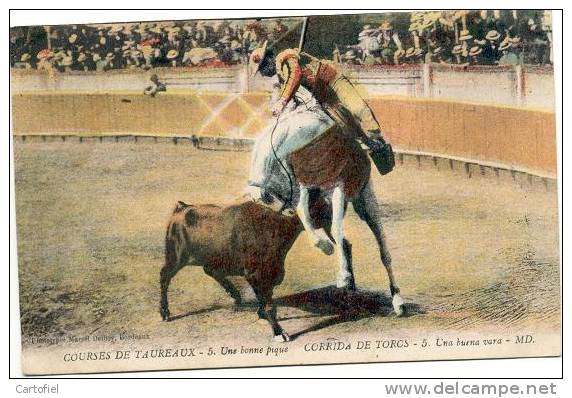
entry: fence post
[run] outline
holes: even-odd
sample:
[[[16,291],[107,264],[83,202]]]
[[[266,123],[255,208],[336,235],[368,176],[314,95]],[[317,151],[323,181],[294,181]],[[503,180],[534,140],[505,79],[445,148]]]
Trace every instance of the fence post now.
[[[518,64],[520,65],[515,65],[514,69],[515,77],[515,90],[516,102],[517,106],[523,106],[525,102],[525,95],[524,84],[525,86],[524,75],[522,65]]]
[[[433,86],[432,68],[430,63],[424,63],[423,66],[422,70],[423,88],[423,96],[426,97],[432,97],[432,84]]]
[[[248,93],[249,91],[249,79],[248,66],[243,66],[238,73],[239,92],[242,94]]]

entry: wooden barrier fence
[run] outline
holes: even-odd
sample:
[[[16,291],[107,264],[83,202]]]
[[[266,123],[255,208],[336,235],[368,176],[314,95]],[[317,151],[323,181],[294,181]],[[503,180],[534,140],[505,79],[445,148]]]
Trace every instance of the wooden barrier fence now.
[[[223,93],[199,93],[163,94],[153,98],[137,94],[85,94],[61,93],[21,93],[13,95],[13,134],[34,134],[122,135],[127,134],[166,136],[211,136],[237,138],[252,138],[266,126],[270,116],[268,109],[268,93],[231,94]],[[500,106],[452,102],[430,99],[379,96],[370,98],[369,102],[389,139],[397,149],[404,152],[456,158],[551,178],[556,176],[556,151],[555,116],[552,112]]]

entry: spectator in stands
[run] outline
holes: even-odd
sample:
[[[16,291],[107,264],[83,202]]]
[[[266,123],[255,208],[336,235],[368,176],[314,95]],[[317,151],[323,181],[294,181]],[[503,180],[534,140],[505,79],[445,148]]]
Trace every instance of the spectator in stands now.
[[[13,67],[24,68],[55,69],[61,72],[131,68],[149,68],[167,66],[219,66],[246,62],[249,54],[265,39],[276,40],[287,34],[288,26],[282,19],[230,23],[226,21],[191,21],[97,25],[83,25],[12,28],[10,32],[10,62]],[[339,46],[336,56],[339,61],[366,65],[435,62],[474,63],[475,59],[468,54],[475,45],[483,50],[477,57],[479,64],[492,65],[514,61],[514,54],[523,64],[551,64],[551,31],[550,13],[526,10],[508,11],[458,11],[411,12],[409,25],[404,24],[402,19],[382,20],[380,25],[369,24],[360,31],[354,45]],[[508,38],[512,40],[515,36],[521,38],[517,46],[512,41],[507,49],[499,50],[500,45]],[[416,53],[407,56],[404,50],[412,47]],[[461,45],[461,53],[453,51],[456,45]],[[176,58],[170,58],[173,49],[177,54]],[[43,50],[49,50],[41,57],[37,57]],[[200,53],[188,54],[197,48]]]
[[[379,31],[371,27],[371,25],[365,25],[361,31],[358,36],[358,46],[362,55],[362,60],[365,60],[367,58],[374,59],[378,53],[380,49],[380,44],[378,39]]]
[[[512,40],[508,37],[499,45],[499,50],[502,54],[498,62],[499,65],[516,65],[521,63],[519,58],[517,54],[512,50]]]
[[[173,49],[169,50],[166,57],[171,62],[171,66],[174,67],[178,66],[178,63],[179,53],[176,49]]]
[[[469,64],[473,65],[477,65],[482,63],[480,55],[481,55],[483,50],[480,46],[475,46],[471,47],[468,53],[469,59]]]
[[[391,23],[385,20],[379,27],[380,34],[378,38],[381,48],[380,55],[381,59],[381,63],[386,64],[393,64],[394,55],[398,48],[401,48],[401,43],[398,36],[397,32],[393,32],[393,27]]]
[[[348,50],[342,57],[343,62],[350,64],[362,64],[361,59],[358,58],[355,50]]]
[[[482,45],[486,44],[485,36],[487,32],[484,21],[487,17],[487,10],[482,11],[477,13],[470,13],[467,17],[467,28],[470,34],[474,39],[475,43]]]
[[[276,19],[273,24],[270,31],[269,37],[269,41],[272,42],[276,42],[288,32],[288,27],[283,23],[281,19]]]
[[[501,35],[495,30],[491,30],[485,35],[486,42],[483,47],[483,51],[481,59],[483,64],[488,65],[492,65],[496,64],[499,58],[498,41]]]
[[[30,54],[26,53],[23,53],[19,61],[14,64],[14,67],[20,69],[31,69],[32,67],[31,62],[30,64],[31,58],[32,58]]]
[[[53,63],[52,65],[53,53],[50,51],[52,50],[44,49],[37,54],[38,63],[37,64],[37,69],[40,70],[45,70],[49,72],[53,72]]]
[[[430,47],[426,54],[425,53],[424,63],[446,63],[443,57],[443,51],[442,47]]]
[[[544,64],[549,62],[549,50],[548,48],[549,42],[547,34],[547,30],[543,30],[534,19],[530,18],[528,21],[528,28],[525,33],[524,38],[527,41],[529,50],[527,59],[528,63],[535,64]]]
[[[459,44],[454,46],[451,52],[454,63],[458,64],[459,65],[466,65],[468,64],[467,60],[467,56],[468,54],[461,44]]]

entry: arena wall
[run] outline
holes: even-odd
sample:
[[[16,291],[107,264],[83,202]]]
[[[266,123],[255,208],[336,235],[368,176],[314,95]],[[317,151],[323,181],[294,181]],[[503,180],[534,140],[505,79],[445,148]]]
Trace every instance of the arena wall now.
[[[262,92],[241,94],[220,92],[166,93],[153,98],[139,94],[66,93],[37,92],[13,94],[13,134],[81,134],[85,135],[116,134],[135,134],[189,137],[194,134],[223,137],[252,138],[264,128],[270,117],[268,110],[269,94]],[[474,160],[485,163],[497,163],[505,168],[523,170],[537,175],[555,177],[557,164],[556,158],[555,116],[552,112],[532,109],[456,102],[432,99],[397,96],[370,96],[368,100],[388,137],[398,150],[416,153],[429,153]]]
[[[422,64],[393,66],[386,65],[370,66],[358,66],[340,65],[344,73],[367,95],[399,95],[418,98],[434,98],[465,102],[476,102],[486,104],[536,108],[546,110],[554,110],[554,91],[553,72],[551,67],[517,66],[479,66],[461,67],[457,65]],[[58,92],[141,93],[148,84],[150,76],[155,73],[169,86],[169,92],[178,91],[244,93],[271,90],[271,80],[261,78],[249,79],[246,68],[239,66],[219,68],[159,68],[147,71],[137,70],[116,70],[104,72],[71,72],[50,74],[33,70],[11,70],[11,88],[13,93],[44,92]]]
[[[381,66],[367,67],[343,66],[345,73],[369,101],[386,134],[397,149],[414,153],[433,154],[501,165],[506,168],[526,171],[539,175],[553,177],[557,173],[553,77],[551,68],[526,66],[478,67],[461,68],[455,65],[427,65]],[[269,79],[249,79],[244,66],[219,68],[163,68],[149,71],[125,70],[102,72],[71,72],[62,74],[37,71],[11,70],[13,134],[71,134],[94,135],[135,134],[169,136],[206,136],[240,138],[252,138],[265,127],[270,117],[267,107],[270,87]],[[154,98],[141,95],[153,72],[168,84],[169,90]]]

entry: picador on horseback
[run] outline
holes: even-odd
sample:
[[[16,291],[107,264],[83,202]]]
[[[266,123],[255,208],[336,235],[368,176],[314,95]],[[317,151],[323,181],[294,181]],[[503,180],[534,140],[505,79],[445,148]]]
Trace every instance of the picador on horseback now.
[[[294,49],[286,49],[275,56],[274,49],[268,49],[266,41],[263,46],[253,51],[250,57],[251,70],[267,77],[277,76],[281,87],[281,92],[272,109],[273,116],[279,116],[294,97],[300,86],[308,89],[318,102],[331,117],[338,122],[342,122],[347,126],[358,124],[361,131],[356,132],[356,139],[360,139],[363,144],[369,148],[372,158],[379,172],[383,175],[388,173],[392,170],[395,163],[391,146],[382,137],[381,128],[372,111],[351,82],[338,70],[332,61],[318,59],[304,52]],[[301,57],[306,57],[311,61],[302,67]]]
[[[253,76],[258,73],[276,79],[272,111],[275,119],[256,139],[252,155],[246,201],[242,196],[237,203],[224,207],[210,205],[196,206],[178,202],[167,230],[165,264],[161,271],[161,315],[164,320],[170,320],[168,290],[171,279],[185,264],[201,265],[239,304],[241,300],[239,292],[226,277],[234,275],[244,275],[256,294],[259,305],[258,315],[271,323],[274,341],[288,341],[290,337],[279,324],[272,298],[273,289],[280,284],[284,276],[284,259],[298,235],[305,230],[315,246],[328,255],[337,252],[339,264],[336,281],[337,288],[356,290],[352,261],[352,245],[344,235],[343,221],[347,206],[351,203],[357,216],[368,226],[377,243],[380,258],[387,272],[393,309],[398,316],[405,313],[405,304],[395,277],[382,223],[381,211],[371,181],[371,167],[367,151],[382,176],[394,168],[393,148],[382,139],[380,127],[371,110],[348,79],[341,74],[332,63],[314,58],[298,50],[285,50],[276,55],[266,44],[252,52],[249,65]],[[311,61],[302,67],[301,56]],[[303,42],[306,22],[304,22],[300,50]],[[292,210],[297,212],[298,217],[293,217]],[[210,232],[216,229],[216,238]]]
[[[382,139],[381,129],[372,111],[349,80],[330,61],[320,60],[296,49],[288,49],[277,54],[265,44],[254,51],[249,58],[252,77],[258,72],[263,76],[277,78],[276,86],[277,92],[272,109],[276,121],[273,129],[259,138],[254,149],[249,182],[249,193],[256,200],[260,199],[264,202],[268,195],[266,188],[268,178],[272,176],[274,165],[277,161],[289,177],[293,176],[300,185],[300,194],[295,208],[314,245],[327,254],[333,253],[334,244],[322,230],[314,229],[308,215],[309,188],[318,188],[331,194],[334,214],[343,214],[346,201],[355,198],[369,180],[369,162],[359,144],[366,147],[378,171],[383,175],[389,173],[395,165],[392,147]],[[282,199],[284,206],[295,207],[291,197],[287,200]],[[311,60],[302,67],[301,56]]]

